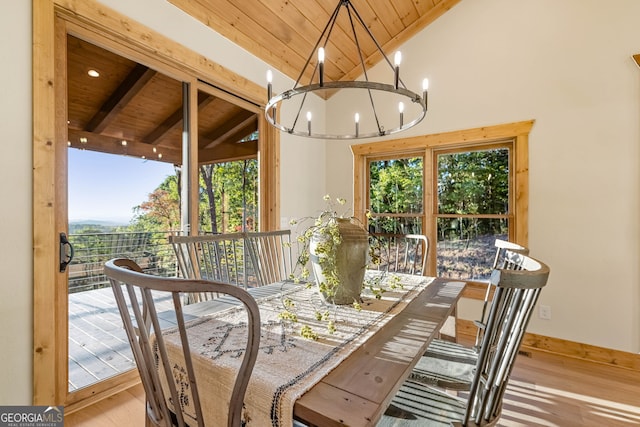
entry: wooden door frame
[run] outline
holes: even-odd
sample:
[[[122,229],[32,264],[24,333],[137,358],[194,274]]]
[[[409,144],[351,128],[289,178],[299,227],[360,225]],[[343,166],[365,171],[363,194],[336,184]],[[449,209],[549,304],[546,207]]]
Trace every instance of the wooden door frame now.
[[[263,109],[267,90],[127,17],[93,0],[38,0],[32,2],[33,50],[33,240],[33,405],[65,405],[68,413],[129,387],[139,381],[137,373],[132,371],[72,393],[68,393],[68,326],[66,273],[59,273],[58,239],[60,232],[67,232],[66,163],[62,161],[67,139],[65,88],[66,82],[66,35],[72,33],[91,41],[99,39],[103,47],[134,58],[142,58],[160,71],[175,70],[190,77],[187,81],[203,80],[249,101]],[[260,188],[260,222],[265,229],[278,227],[279,221],[279,133],[266,131],[260,135],[258,159],[262,164],[259,172]]]

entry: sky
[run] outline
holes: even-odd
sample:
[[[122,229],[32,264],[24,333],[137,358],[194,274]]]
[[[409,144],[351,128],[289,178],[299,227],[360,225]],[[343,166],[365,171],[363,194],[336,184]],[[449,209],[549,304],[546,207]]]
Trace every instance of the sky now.
[[[148,199],[148,195],[154,191],[166,177],[175,173],[173,164],[118,155],[107,154],[91,151],[68,148],[68,172],[69,222],[92,220],[107,221],[128,224],[133,215],[133,208]]]

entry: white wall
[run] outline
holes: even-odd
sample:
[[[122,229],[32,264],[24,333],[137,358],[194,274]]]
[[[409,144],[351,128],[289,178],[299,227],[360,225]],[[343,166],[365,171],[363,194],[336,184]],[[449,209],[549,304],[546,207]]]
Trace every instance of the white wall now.
[[[430,78],[429,111],[424,122],[401,136],[410,136],[536,119],[530,137],[530,209],[529,244],[532,254],[551,265],[551,277],[539,301],[552,307],[552,321],[533,319],[529,331],[550,336],[610,348],[634,352],[640,351],[640,230],[638,225],[640,198],[640,72],[631,56],[640,52],[639,1],[617,0],[606,2],[595,0],[532,0],[515,2],[511,0],[464,0],[403,46],[403,80],[409,85],[426,77]],[[349,191],[351,168],[346,168],[347,148],[334,145],[328,150],[327,159],[340,159],[341,166],[328,175],[328,187],[333,191]],[[332,121],[331,114],[352,115],[341,104],[330,106],[327,121]]]
[[[0,268],[1,274],[0,287],[0,405],[31,404],[32,364],[32,227],[31,190],[32,186],[31,69],[31,2],[3,0],[0,4],[0,60],[2,64],[0,94],[0,115],[2,134],[0,145],[0,216],[1,223]]]

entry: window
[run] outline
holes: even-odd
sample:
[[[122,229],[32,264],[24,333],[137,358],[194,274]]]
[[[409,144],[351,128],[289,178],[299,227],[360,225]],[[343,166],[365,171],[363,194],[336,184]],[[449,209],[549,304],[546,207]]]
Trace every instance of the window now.
[[[427,274],[471,280],[486,280],[490,271],[485,267],[492,264],[493,242],[498,237],[527,246],[528,176],[528,136],[533,120],[503,125],[351,146],[355,163],[354,186],[354,211],[363,213],[361,220],[365,221],[364,212],[370,210],[372,218],[368,221],[369,231],[393,233],[421,233],[428,237],[430,244]]]
[[[370,160],[368,164],[369,172],[370,188],[368,198],[368,209],[371,214],[368,226],[370,232],[385,234],[421,234],[423,227],[423,156],[419,155],[414,157],[396,158],[377,160]]]
[[[467,151],[451,150],[435,151],[434,168],[438,176],[434,183],[437,189],[435,216],[437,235],[437,276],[465,279],[485,280],[489,278],[494,253],[493,244],[496,238],[509,239],[509,221],[511,208],[510,197],[510,144],[506,143],[494,148],[476,149]]]

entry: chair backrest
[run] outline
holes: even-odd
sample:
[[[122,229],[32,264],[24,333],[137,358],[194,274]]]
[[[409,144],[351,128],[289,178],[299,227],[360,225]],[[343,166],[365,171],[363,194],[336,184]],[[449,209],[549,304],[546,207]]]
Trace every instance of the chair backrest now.
[[[252,266],[245,246],[244,233],[226,233],[221,234],[190,236],[170,236],[169,240],[173,247],[177,260],[180,273],[183,278],[212,280],[245,288],[249,287],[252,275]],[[192,303],[211,299],[216,297],[215,293],[208,292],[200,295],[191,294],[188,303]]]
[[[425,235],[413,234],[393,234],[371,233],[370,244],[375,248],[376,258],[372,262],[369,268],[392,272],[420,275],[424,275],[426,271],[429,242]]]
[[[293,272],[295,265],[293,261],[291,242],[291,230],[276,230],[278,231],[256,232],[249,232],[245,233],[245,242],[253,267],[257,281],[257,286],[262,286],[267,284],[285,280],[290,278]]]
[[[506,251],[508,250],[513,252],[517,252],[528,256],[529,249],[525,247],[512,242],[500,239],[496,239],[494,243],[494,247],[496,248],[496,252],[493,264],[491,269],[502,268],[505,266],[508,261],[506,257]]]
[[[181,302],[182,294],[214,291],[235,297],[243,304],[247,311],[248,335],[245,350],[240,369],[237,374],[230,401],[227,426],[239,427],[241,423],[243,401],[251,373],[258,354],[260,339],[260,318],[258,306],[253,298],[243,289],[236,286],[217,282],[153,276],[142,272],[139,266],[130,260],[121,258],[108,261],[104,268],[106,276],[109,278],[146,395],[147,420],[157,426],[203,426],[202,409],[198,387],[198,381],[195,375],[189,345],[189,341]],[[182,354],[187,372],[191,398],[185,403],[180,397],[180,392],[175,382],[153,297],[152,292],[171,292],[177,324],[176,328],[180,338]],[[187,406],[193,409],[195,419],[184,411]]]
[[[494,245],[496,251],[492,267],[491,267],[493,271],[497,268],[508,269],[520,269],[521,267],[508,259],[506,255],[507,251],[516,252],[520,253],[524,255],[528,255],[529,249],[518,244],[500,239],[496,239]],[[486,290],[481,313],[480,319],[474,322],[478,329],[477,330],[475,345],[477,347],[479,346],[482,336],[483,331],[486,325],[486,316],[487,314],[491,296],[494,289],[490,282]]]
[[[509,269],[499,268],[494,270],[491,277],[491,283],[496,287],[479,351],[474,377],[469,394],[468,404],[463,425],[467,425],[470,420],[477,424],[494,422],[500,416],[504,392],[522,339],[541,289],[546,285],[549,274],[548,266],[535,259],[517,252],[505,250],[505,261]]]

